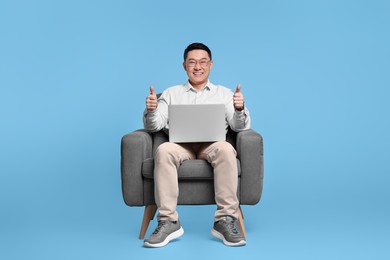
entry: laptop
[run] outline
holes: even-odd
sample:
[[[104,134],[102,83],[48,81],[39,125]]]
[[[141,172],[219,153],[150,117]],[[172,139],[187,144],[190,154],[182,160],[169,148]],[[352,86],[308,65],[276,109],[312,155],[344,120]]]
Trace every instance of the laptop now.
[[[224,141],[226,137],[225,109],[225,105],[221,104],[192,104],[190,105],[169,105],[168,108],[169,136],[169,141],[177,143],[198,142],[207,142]]]

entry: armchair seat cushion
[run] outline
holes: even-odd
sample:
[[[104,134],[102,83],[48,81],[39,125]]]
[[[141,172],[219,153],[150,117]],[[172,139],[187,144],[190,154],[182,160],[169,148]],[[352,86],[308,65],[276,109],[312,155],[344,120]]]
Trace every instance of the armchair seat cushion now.
[[[186,160],[181,165],[178,170],[178,176],[179,180],[213,180],[214,176],[213,175],[213,169],[207,161],[203,160]],[[154,158],[148,158],[143,161],[142,168],[142,174],[144,178],[150,179],[154,179]],[[240,161],[237,158],[238,177],[241,173]]]

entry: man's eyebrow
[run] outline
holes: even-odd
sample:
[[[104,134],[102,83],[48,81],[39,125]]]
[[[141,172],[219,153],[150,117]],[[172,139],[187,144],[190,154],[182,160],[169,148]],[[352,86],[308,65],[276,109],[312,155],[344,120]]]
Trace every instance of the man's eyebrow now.
[[[209,59],[205,57],[200,59],[198,60],[207,60]],[[190,60],[196,61],[196,59],[192,58],[187,59]]]

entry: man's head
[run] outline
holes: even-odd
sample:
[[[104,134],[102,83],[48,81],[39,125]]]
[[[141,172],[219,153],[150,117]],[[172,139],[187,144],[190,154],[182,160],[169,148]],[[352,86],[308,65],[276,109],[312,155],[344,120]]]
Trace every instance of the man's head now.
[[[211,52],[209,48],[205,45],[201,43],[192,43],[185,49],[184,54],[184,59],[183,66],[188,76],[190,82],[193,87],[197,89],[200,89],[204,87],[208,81],[209,74],[213,64]]]
[[[202,43],[193,43],[188,46],[187,47],[184,51],[184,63],[186,60],[189,52],[193,50],[203,50],[207,52],[210,60],[212,60],[212,56],[211,51],[207,46]]]

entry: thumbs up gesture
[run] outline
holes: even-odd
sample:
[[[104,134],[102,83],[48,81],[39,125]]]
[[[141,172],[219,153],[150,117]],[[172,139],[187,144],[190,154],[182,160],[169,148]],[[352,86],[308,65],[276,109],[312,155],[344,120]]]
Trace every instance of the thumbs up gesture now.
[[[241,88],[240,84],[238,84],[234,94],[233,97],[233,103],[235,110],[240,111],[244,109],[244,97],[242,93],[241,92]]]
[[[152,86],[150,86],[150,94],[147,96],[146,101],[146,107],[148,111],[154,111],[157,107],[157,96],[154,90],[154,87]]]

